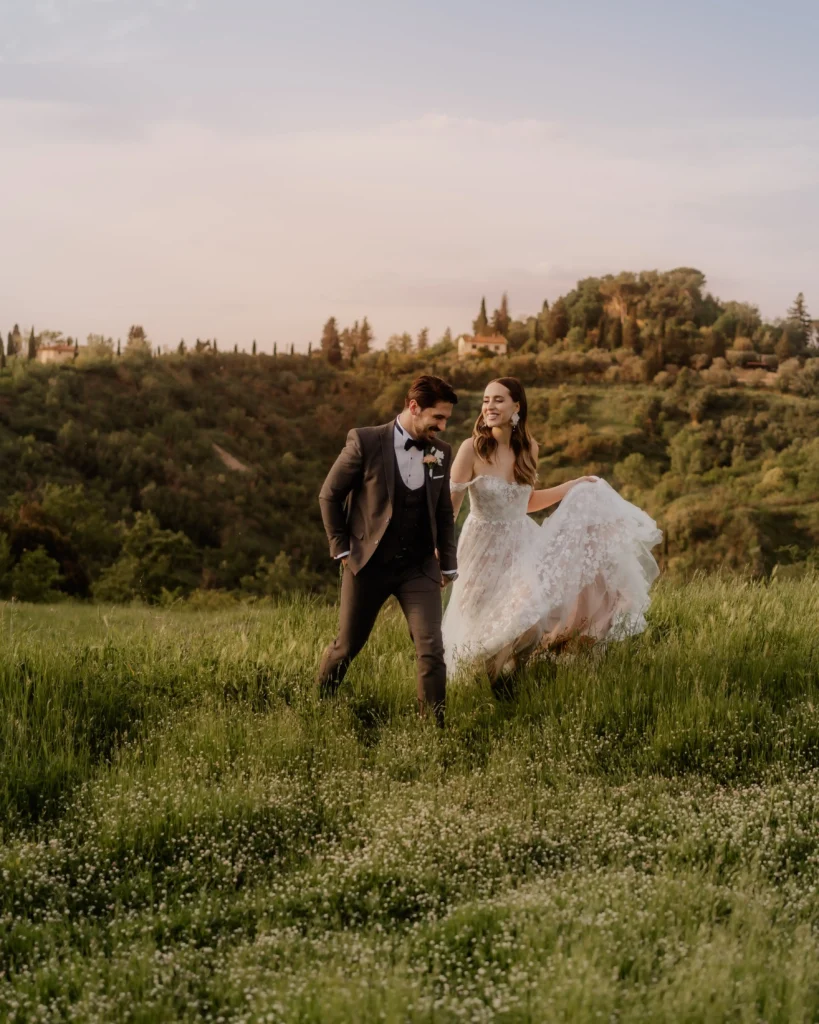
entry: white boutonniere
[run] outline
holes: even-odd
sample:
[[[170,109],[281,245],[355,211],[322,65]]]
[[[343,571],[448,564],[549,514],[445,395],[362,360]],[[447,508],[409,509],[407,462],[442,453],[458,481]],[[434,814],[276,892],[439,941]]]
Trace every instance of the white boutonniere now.
[[[444,457],[444,453],[440,450],[433,447],[426,452],[423,459],[423,463],[429,467],[429,475],[432,479],[434,468],[436,466],[440,467],[443,465]]]

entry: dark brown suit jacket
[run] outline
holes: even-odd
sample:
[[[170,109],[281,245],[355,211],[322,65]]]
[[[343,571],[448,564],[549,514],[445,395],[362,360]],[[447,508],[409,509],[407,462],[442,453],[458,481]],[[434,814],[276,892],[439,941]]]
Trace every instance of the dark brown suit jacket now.
[[[396,466],[394,448],[394,420],[381,426],[357,428],[350,431],[344,448],[331,469],[321,489],[319,498],[323,520],[333,558],[349,550],[348,566],[355,575],[365,566],[374,553],[390,521],[393,508]],[[423,567],[425,573],[440,582],[442,570],[455,570],[457,566],[454,519],[450,491],[451,447],[445,442],[437,438],[430,446],[444,452],[443,464],[424,468],[424,479],[433,541],[439,555]]]

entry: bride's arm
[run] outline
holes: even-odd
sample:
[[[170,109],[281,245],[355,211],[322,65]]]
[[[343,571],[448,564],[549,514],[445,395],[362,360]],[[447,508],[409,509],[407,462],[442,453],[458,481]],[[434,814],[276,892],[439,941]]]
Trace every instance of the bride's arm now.
[[[468,437],[460,446],[452,465],[450,479],[452,484],[466,484],[473,478],[474,450],[472,438]],[[456,520],[466,492],[465,489],[452,490],[451,494],[454,516]]]
[[[531,513],[543,510],[563,500],[572,488],[581,482],[594,482],[600,478],[593,476],[585,476],[568,481],[555,487],[533,491],[528,503],[527,512]]]

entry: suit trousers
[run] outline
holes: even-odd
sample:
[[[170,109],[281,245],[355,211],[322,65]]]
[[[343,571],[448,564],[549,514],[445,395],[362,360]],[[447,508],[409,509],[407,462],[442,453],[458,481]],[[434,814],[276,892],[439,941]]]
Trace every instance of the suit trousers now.
[[[420,712],[432,709],[439,724],[443,724],[446,683],[446,671],[441,627],[442,619],[441,584],[424,574],[419,565],[394,560],[383,563],[366,565],[356,574],[345,568],[342,579],[338,635],[326,649],[321,660],[318,679],[322,695],[333,694],[344,678],[348,667],[368,639],[380,610],[390,596],[395,596],[407,621],[416,652],[418,669],[417,694]]]

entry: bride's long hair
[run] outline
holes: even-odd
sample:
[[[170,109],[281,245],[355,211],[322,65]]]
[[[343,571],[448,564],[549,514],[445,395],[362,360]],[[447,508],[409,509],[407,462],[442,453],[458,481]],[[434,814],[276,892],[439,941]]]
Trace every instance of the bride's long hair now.
[[[514,402],[519,403],[519,420],[512,430],[510,444],[514,454],[514,476],[517,483],[534,487],[537,477],[537,465],[532,453],[533,439],[528,428],[528,408],[525,390],[520,381],[514,377],[500,377],[488,383],[499,383],[508,390]],[[491,462],[498,446],[491,428],[484,422],[483,409],[475,422],[472,435],[475,451],[484,462]]]

